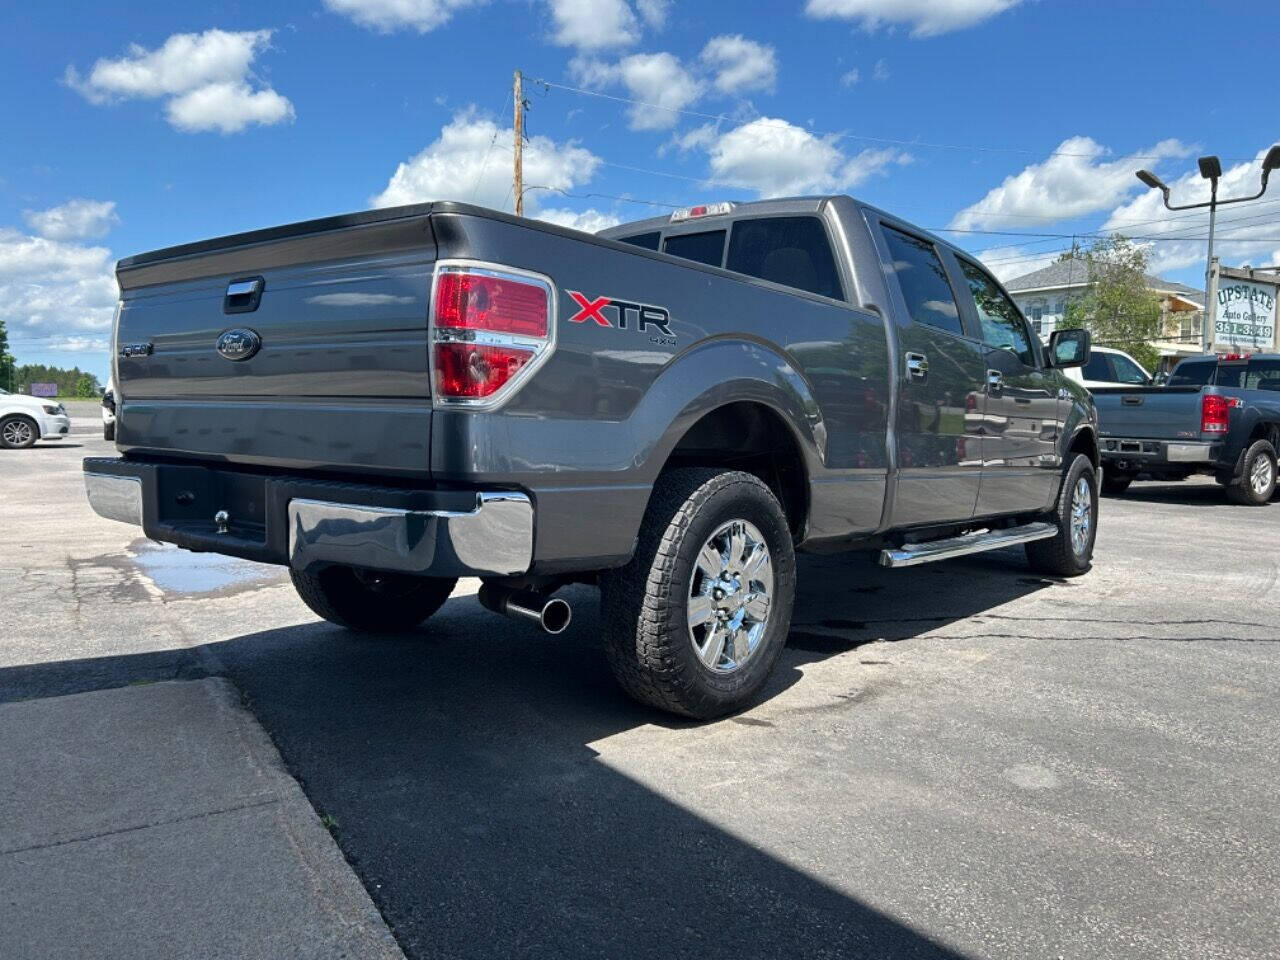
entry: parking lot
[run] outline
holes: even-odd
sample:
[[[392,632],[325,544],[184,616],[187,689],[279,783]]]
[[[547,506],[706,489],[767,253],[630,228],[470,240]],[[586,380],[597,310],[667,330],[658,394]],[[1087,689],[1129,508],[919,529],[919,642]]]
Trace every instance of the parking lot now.
[[[0,701],[11,702],[167,680],[226,677],[265,729],[408,956],[921,957],[1268,957],[1280,940],[1280,824],[1274,814],[1280,767],[1280,630],[1276,551],[1280,509],[1229,506],[1214,483],[1135,484],[1124,498],[1103,500],[1094,571],[1072,582],[1033,576],[1016,549],[891,573],[860,557],[804,558],[791,642],[764,700],[746,713],[710,724],[680,723],[634,705],[614,684],[596,640],[595,592],[573,589],[574,624],[556,639],[483,611],[467,581],[419,636],[354,637],[310,615],[282,570],[154,545],[91,512],[81,489],[80,458],[113,453],[90,418],[77,418],[70,441],[0,455]]]

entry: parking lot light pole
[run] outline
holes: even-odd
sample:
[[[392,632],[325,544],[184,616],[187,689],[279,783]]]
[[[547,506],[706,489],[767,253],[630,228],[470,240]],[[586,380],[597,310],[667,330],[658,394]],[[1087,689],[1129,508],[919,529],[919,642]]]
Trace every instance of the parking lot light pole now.
[[[1210,327],[1216,293],[1216,271],[1214,265],[1214,236],[1216,224],[1216,209],[1218,205],[1252,201],[1260,198],[1266,193],[1270,171],[1280,168],[1280,143],[1271,147],[1263,160],[1260,189],[1256,194],[1222,200],[1218,199],[1218,186],[1222,171],[1219,158],[1211,155],[1199,158],[1198,165],[1201,176],[1211,182],[1211,196],[1208,202],[1174,205],[1170,201],[1170,187],[1162,182],[1155,174],[1145,169],[1137,171],[1136,176],[1148,188],[1161,190],[1164,204],[1169,211],[1209,208],[1208,246],[1206,267],[1205,308],[1202,320],[1201,347],[1204,353],[1210,352],[1212,342]]]

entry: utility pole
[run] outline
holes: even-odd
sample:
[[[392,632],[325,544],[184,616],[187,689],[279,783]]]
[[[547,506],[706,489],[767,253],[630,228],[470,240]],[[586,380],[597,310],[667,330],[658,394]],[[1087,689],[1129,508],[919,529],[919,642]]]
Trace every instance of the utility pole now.
[[[523,176],[522,163],[523,117],[522,76],[520,70],[515,70],[514,75],[514,90],[513,94],[514,110],[514,179],[513,186],[516,216],[523,216]]]

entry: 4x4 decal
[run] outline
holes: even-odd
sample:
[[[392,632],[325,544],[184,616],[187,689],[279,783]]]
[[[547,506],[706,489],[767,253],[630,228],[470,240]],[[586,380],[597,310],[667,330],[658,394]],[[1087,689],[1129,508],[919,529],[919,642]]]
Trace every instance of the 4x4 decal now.
[[[665,307],[634,302],[608,297],[591,298],[578,291],[568,290],[568,294],[579,306],[578,312],[569,318],[569,323],[584,323],[590,320],[600,327],[629,329],[629,315],[635,315],[637,331],[644,334],[652,327],[674,341],[674,335],[669,325],[671,319],[669,311]],[[613,312],[613,319],[603,311],[611,308]]]

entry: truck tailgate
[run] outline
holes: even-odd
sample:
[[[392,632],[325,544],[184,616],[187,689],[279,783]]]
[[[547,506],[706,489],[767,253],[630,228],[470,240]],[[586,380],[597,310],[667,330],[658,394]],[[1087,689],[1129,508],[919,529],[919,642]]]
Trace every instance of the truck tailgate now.
[[[1092,390],[1099,419],[1099,432],[1103,438],[1122,438],[1176,440],[1200,438],[1202,386],[1178,387],[1112,387]]]
[[[323,220],[161,251],[121,261],[117,269],[122,298],[116,334],[116,385],[121,404],[116,443],[124,451],[294,468],[425,476],[429,471],[431,407],[427,338],[428,300],[436,248],[427,211],[420,207]]]

